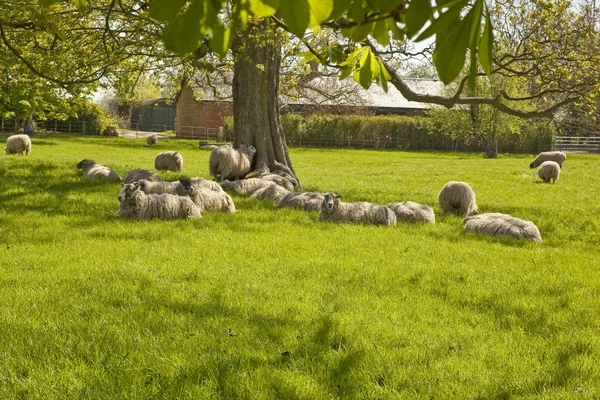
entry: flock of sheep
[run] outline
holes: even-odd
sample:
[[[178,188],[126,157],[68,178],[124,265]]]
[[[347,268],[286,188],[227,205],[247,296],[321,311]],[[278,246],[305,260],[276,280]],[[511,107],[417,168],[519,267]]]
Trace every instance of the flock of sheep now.
[[[141,169],[133,169],[123,179],[116,170],[97,164],[93,159],[84,159],[77,164],[77,168],[83,170],[82,178],[122,181],[122,189],[118,195],[119,205],[118,216],[126,218],[134,218],[144,220],[155,219],[200,218],[202,212],[218,211],[235,213],[235,204],[227,191],[255,199],[276,201],[277,207],[319,212],[319,221],[371,224],[392,226],[399,220],[412,223],[435,223],[435,214],[430,206],[407,201],[390,203],[385,206],[367,202],[342,202],[340,194],[296,191],[302,188],[288,167],[277,162],[269,168],[263,163],[250,173],[256,149],[252,146],[242,145],[238,150],[229,145],[213,146],[209,161],[209,170],[214,180],[198,178],[183,178],[178,181],[164,181],[157,172]],[[488,213],[476,215],[478,210],[474,191],[467,183],[452,181],[443,186],[438,196],[439,205],[443,212],[463,215],[464,230],[491,235],[500,235],[541,242],[540,230],[531,222],[500,213]],[[530,163],[530,168],[538,168],[538,176],[545,182],[556,182],[566,155],[561,152],[542,152]],[[167,151],[157,154],[154,164],[155,169],[181,172],[183,168],[183,157],[177,151]],[[29,154],[31,150],[31,139],[26,135],[13,135],[6,140],[6,154]],[[156,145],[157,140],[155,136],[147,138],[148,146]]]

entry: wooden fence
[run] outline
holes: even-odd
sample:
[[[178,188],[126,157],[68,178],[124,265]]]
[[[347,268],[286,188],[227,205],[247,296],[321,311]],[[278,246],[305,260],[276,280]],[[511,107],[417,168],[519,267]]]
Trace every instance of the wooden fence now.
[[[568,152],[600,153],[600,137],[575,137],[555,136],[553,146],[555,150],[559,151]]]

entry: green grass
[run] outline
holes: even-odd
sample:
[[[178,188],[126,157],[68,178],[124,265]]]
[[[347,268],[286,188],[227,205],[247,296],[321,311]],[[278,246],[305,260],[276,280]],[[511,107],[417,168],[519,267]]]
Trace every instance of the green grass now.
[[[30,157],[0,155],[0,399],[24,398],[333,399],[455,398],[460,399],[521,398],[598,398],[600,394],[600,261],[600,156],[569,155],[556,185],[542,184],[528,165],[532,156],[518,155],[485,160],[478,154],[305,149],[292,149],[291,156],[305,189],[340,192],[346,201],[388,202],[410,200],[434,206],[438,223],[429,226],[400,223],[396,228],[319,223],[317,213],[277,209],[273,204],[235,196],[237,214],[205,213],[200,220],[142,222],[117,218],[119,184],[81,181],[75,164],[89,157],[124,174],[132,168],[151,168],[157,152],[177,149],[184,157],[184,176],[208,176],[208,152],[197,149],[197,141],[159,141],[158,148],[148,148],[143,139],[35,136]],[[436,198],[441,187],[449,180],[467,180],[476,192],[480,212],[502,212],[535,222],[545,242],[538,244],[464,233],[460,217],[441,215]],[[176,179],[180,174],[165,173],[167,179]]]

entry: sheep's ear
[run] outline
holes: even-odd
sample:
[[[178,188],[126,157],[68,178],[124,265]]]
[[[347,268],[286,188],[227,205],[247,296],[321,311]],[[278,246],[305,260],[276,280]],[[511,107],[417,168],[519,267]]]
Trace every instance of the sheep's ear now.
[[[124,187],[125,185],[125,183],[121,183],[121,186]]]
[[[338,199],[342,197],[343,196],[339,194],[334,196],[337,200]]]

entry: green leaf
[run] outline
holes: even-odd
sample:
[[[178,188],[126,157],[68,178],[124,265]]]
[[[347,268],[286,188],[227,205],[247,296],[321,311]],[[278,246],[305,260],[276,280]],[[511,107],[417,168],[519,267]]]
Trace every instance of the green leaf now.
[[[73,0],[73,2],[76,6],[78,10],[80,13],[84,13],[87,9],[87,0]]]
[[[492,67],[492,59],[493,37],[493,31],[490,17],[489,10],[486,9],[486,14],[484,30],[479,42],[478,50],[479,60],[482,67],[485,72],[488,76],[491,75]]]
[[[259,17],[268,17],[274,14],[277,10],[280,4],[279,0],[249,0],[250,6],[250,10],[254,16]]]
[[[342,66],[349,65],[354,65],[358,59],[362,54],[364,52],[368,49],[370,49],[367,47],[361,47],[357,49],[347,57],[345,61],[342,62],[338,65]]]
[[[344,60],[345,55],[343,51],[343,49],[339,44],[335,43],[329,46],[328,47],[328,56],[331,62],[335,64],[337,64],[342,61]]]
[[[181,55],[190,53],[197,49],[200,43],[204,38],[207,29],[202,22],[205,11],[204,6],[199,0],[190,5],[184,14],[179,16],[167,24],[163,30],[162,36],[166,46],[171,50]]]
[[[149,8],[149,13],[151,17],[159,21],[163,21],[164,22],[172,20],[175,18],[183,6],[186,4],[187,0],[153,0]]]
[[[301,61],[302,63],[306,63],[313,60],[317,58],[317,56],[313,53],[310,51],[305,51],[307,52],[302,52],[298,54],[301,58],[302,57]]]
[[[310,9],[310,27],[320,24],[328,19],[334,8],[334,0],[308,0]]]
[[[368,23],[363,25],[359,25],[354,31],[351,37],[355,42],[359,42],[363,40],[372,32],[374,25],[374,23]]]
[[[471,29],[471,20],[473,15],[470,11],[465,18],[445,32],[436,36],[436,47],[433,53],[433,61],[439,76],[444,84],[449,84],[457,77],[464,65],[467,50],[469,43],[469,37]]]
[[[333,9],[329,17],[331,19],[336,20],[346,13],[346,12],[350,7],[352,3],[352,0],[334,0],[333,5]]]
[[[363,66],[360,69],[359,78],[359,82],[362,87],[366,89],[369,89],[373,81],[373,76],[370,62],[365,62]]]
[[[49,7],[53,4],[61,0],[38,0],[38,3],[43,7]]]
[[[301,38],[304,36],[304,32],[309,26],[311,19],[310,8],[308,0],[296,0],[292,1],[285,1],[281,2],[279,11],[290,32]]]
[[[431,23],[414,41],[421,41],[428,38],[432,36],[438,32],[442,32],[447,30],[451,26],[460,22],[460,14],[464,7],[468,4],[468,0],[460,0],[456,5],[450,8],[436,19],[434,19]]]
[[[361,0],[354,0],[351,7],[348,10],[347,15],[350,20],[358,23],[362,23],[364,21],[365,17],[365,11],[363,8],[363,1]]]
[[[412,0],[409,5],[408,9],[407,9],[405,18],[406,32],[407,36],[411,37],[418,33],[425,24],[429,19],[432,14],[432,9],[430,0]]]
[[[470,34],[469,41],[469,47],[473,50],[475,50],[479,39],[479,33],[483,8],[483,0],[476,0],[474,7],[471,9],[470,13],[473,13],[472,18]]]
[[[377,78],[377,82],[378,84],[384,91],[386,94],[388,91],[388,86],[384,71],[387,72],[384,66],[380,64],[380,72]]]
[[[372,72],[372,76],[371,79],[376,79],[380,74],[380,67],[377,56],[371,52],[370,53],[369,61],[370,65],[370,68]]]
[[[220,24],[211,29],[210,35],[211,35],[209,43],[212,50],[221,58],[225,57],[231,45],[232,39],[231,31],[231,27],[226,28]]]
[[[341,72],[341,74],[339,78],[340,81],[346,79],[353,71],[353,67],[342,67],[344,68],[340,68]]]
[[[375,23],[373,30],[372,35],[377,41],[381,46],[388,46],[390,42],[389,32],[387,26],[387,21],[381,20]]]
[[[361,68],[366,64],[369,59],[371,52],[370,48],[365,46],[365,47],[361,48],[365,51],[362,52],[361,58],[360,56],[359,67]]]
[[[396,40],[400,40],[400,41],[404,40],[405,35],[402,29],[397,25],[396,21],[390,18],[386,21],[389,28],[392,33],[392,35]]]

